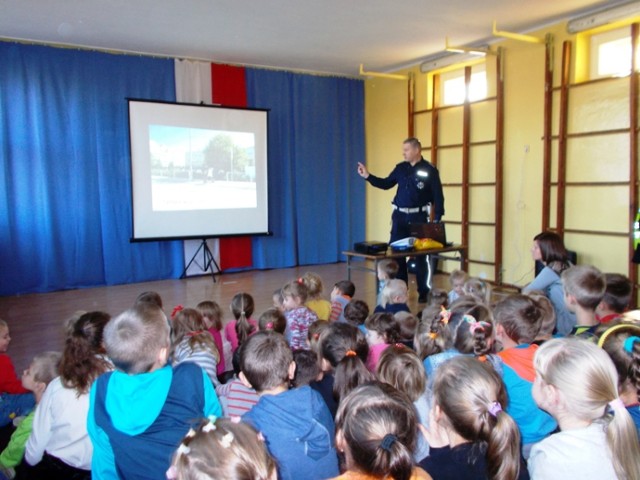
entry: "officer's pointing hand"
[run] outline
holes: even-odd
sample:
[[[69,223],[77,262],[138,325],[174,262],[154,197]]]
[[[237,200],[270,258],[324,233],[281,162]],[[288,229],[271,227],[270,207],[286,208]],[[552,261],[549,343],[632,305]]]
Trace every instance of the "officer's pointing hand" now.
[[[368,170],[365,165],[359,162],[358,165],[357,170],[359,175],[364,178],[368,178],[369,174]]]

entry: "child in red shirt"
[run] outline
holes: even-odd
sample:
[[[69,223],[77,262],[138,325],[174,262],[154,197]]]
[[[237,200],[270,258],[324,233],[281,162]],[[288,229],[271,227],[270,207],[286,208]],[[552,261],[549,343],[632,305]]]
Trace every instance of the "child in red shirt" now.
[[[23,387],[21,381],[16,375],[14,366],[10,358],[6,353],[11,339],[9,332],[9,327],[5,321],[0,320],[0,427],[7,425],[17,416],[24,416],[31,412],[35,406],[35,401],[33,393]]]

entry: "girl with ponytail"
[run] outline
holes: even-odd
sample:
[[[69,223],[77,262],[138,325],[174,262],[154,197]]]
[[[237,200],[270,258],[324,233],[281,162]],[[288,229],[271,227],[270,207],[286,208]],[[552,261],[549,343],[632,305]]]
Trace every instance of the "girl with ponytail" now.
[[[439,368],[434,383],[434,392],[429,424],[431,428],[422,430],[430,446],[430,455],[419,464],[435,479],[478,479],[505,480],[528,479],[528,474],[520,455],[520,435],[516,423],[505,411],[507,404],[507,394],[500,377],[488,364],[472,357],[460,356],[447,361]]]
[[[365,363],[367,359],[369,349],[364,334],[357,328],[349,324],[337,322],[329,325],[322,332],[319,339],[318,350],[323,378],[320,382],[316,382],[310,385],[321,394],[334,417],[339,403],[351,390],[362,384],[373,380],[374,376],[366,367]]]
[[[225,327],[225,335],[227,339],[231,344],[234,355],[240,345],[241,346],[248,337],[257,331],[257,324],[251,317],[255,308],[254,299],[250,294],[242,292],[235,295],[232,299],[230,306],[231,313],[233,314],[235,320],[228,323]]]
[[[534,361],[536,376],[533,388],[534,398],[540,407],[552,414],[558,421],[560,432],[552,435],[532,448],[528,466],[532,479],[560,479],[564,480],[593,478],[629,480],[640,478],[640,447],[634,423],[618,394],[618,377],[615,366],[605,351],[589,341],[577,338],[563,338],[547,341],[536,353]]]
[[[640,439],[640,324],[626,321],[615,320],[605,325],[601,325],[596,331],[599,346],[605,350],[615,365],[618,375],[618,391],[620,397],[633,420]]]
[[[342,401],[336,417],[336,446],[345,456],[346,472],[333,480],[372,480],[376,479],[401,480],[427,480],[431,478],[420,468],[414,466],[413,453],[416,444],[417,422],[416,415],[410,400],[402,393],[387,384],[374,382],[354,388]]]

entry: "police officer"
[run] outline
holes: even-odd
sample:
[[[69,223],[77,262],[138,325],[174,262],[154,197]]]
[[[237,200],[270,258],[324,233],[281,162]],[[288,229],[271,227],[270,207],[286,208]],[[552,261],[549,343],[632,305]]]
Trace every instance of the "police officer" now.
[[[372,186],[386,190],[398,186],[393,202],[392,225],[390,242],[411,236],[410,223],[425,223],[429,221],[429,215],[430,207],[434,208],[434,221],[439,222],[444,213],[444,198],[438,171],[432,164],[422,158],[421,151],[421,144],[418,139],[412,137],[406,139],[403,143],[403,153],[404,161],[397,164],[387,178],[381,178],[370,174],[364,164],[358,162],[358,174],[369,182]],[[420,304],[426,302],[429,289],[427,278],[426,256],[416,258],[416,271],[419,299]],[[402,257],[397,259],[399,266],[398,277],[408,282],[406,259]]]

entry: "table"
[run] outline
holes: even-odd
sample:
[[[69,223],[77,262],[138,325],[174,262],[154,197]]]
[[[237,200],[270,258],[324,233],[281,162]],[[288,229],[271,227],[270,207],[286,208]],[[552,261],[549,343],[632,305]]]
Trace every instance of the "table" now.
[[[461,265],[462,270],[466,268],[465,262],[467,247],[464,245],[454,245],[439,248],[426,250],[417,250],[398,252],[394,252],[389,249],[385,253],[377,254],[366,254],[350,250],[341,252],[347,259],[347,278],[351,281],[351,271],[353,270],[370,272],[377,276],[377,271],[378,263],[383,260],[405,257],[432,256],[438,259],[458,261]],[[373,269],[366,265],[353,265],[352,261],[355,257],[367,261],[374,261]],[[447,253],[455,253],[459,256],[442,255]]]

